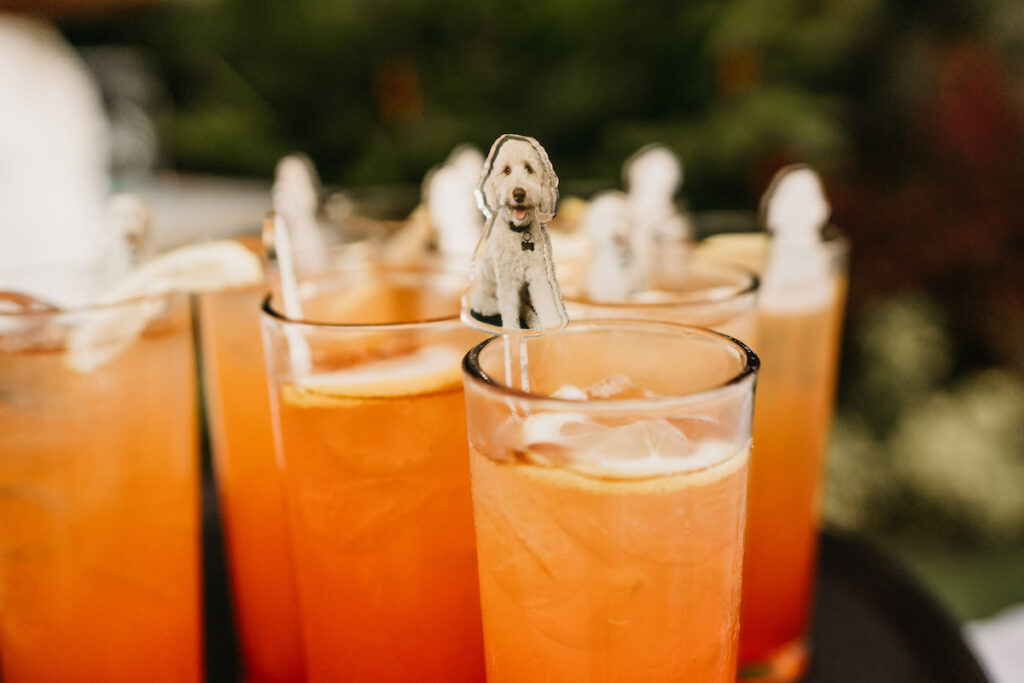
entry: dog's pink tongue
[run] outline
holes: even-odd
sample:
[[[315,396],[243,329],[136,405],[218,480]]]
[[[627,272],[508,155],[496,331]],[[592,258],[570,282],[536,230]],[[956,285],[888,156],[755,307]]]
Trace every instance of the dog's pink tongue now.
[[[527,213],[526,209],[516,208],[513,210],[513,214],[516,220],[521,220],[525,219]]]

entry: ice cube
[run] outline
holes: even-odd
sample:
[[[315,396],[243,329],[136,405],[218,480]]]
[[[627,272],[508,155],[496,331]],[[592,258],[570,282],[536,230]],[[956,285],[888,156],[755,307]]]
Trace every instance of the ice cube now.
[[[647,419],[620,426],[611,426],[597,422],[580,413],[549,413],[535,413],[521,422],[522,453],[527,460],[535,464],[565,467],[581,473],[600,477],[641,478],[676,472],[690,471],[709,467],[729,457],[737,448],[721,442],[694,442],[684,431],[685,420]],[[703,422],[705,418],[698,418],[697,423]]]
[[[565,384],[551,394],[551,397],[566,400],[578,400],[582,401],[587,399],[587,395],[585,391],[574,385],[569,384]]]
[[[522,440],[524,445],[528,447],[542,443],[563,444],[571,437],[566,432],[566,427],[573,423],[584,423],[588,421],[585,414],[572,412],[564,413],[546,412],[532,415],[526,418],[522,424]]]
[[[604,378],[584,389],[586,396],[592,399],[622,399],[650,397],[652,394],[638,386],[633,380],[623,374],[613,374]]]
[[[639,421],[619,427],[609,427],[601,437],[586,448],[587,456],[596,460],[621,462],[625,461],[652,460],[685,457],[693,451],[692,443],[680,429],[663,419]]]

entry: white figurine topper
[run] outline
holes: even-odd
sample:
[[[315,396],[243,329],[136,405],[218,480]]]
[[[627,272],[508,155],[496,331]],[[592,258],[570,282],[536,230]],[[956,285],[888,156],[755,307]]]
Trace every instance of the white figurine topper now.
[[[623,174],[632,216],[633,227],[631,240],[634,252],[646,277],[650,277],[658,264],[659,245],[666,243],[676,246],[692,238],[692,230],[686,217],[679,210],[675,202],[675,196],[683,182],[683,166],[678,157],[666,147],[658,144],[651,144],[641,148],[624,163]]]
[[[139,196],[129,193],[117,193],[110,196],[107,201],[104,226],[106,235],[105,256],[106,282],[111,285],[156,255],[156,249],[153,222],[153,213],[149,204]]]
[[[520,329],[546,331],[563,327],[568,321],[555,273],[554,263],[546,223],[553,217],[558,197],[558,180],[546,152],[535,139],[520,135],[505,134],[495,141],[486,159],[476,194],[479,206],[487,219],[484,234],[475,253],[471,282],[463,303],[463,320],[471,326],[491,332]]]
[[[285,220],[291,233],[292,248],[298,253],[313,253],[323,249],[324,239],[320,219],[322,213],[323,191],[315,166],[309,158],[302,154],[294,153],[281,158],[277,164],[272,192],[273,210]]]
[[[834,285],[830,277],[829,251],[822,243],[822,230],[830,219],[831,209],[820,177],[809,165],[795,164],[779,169],[762,198],[760,210],[762,223],[773,234],[768,260],[763,274],[760,306],[771,309],[808,309],[826,305],[831,298]]]
[[[821,179],[811,167],[805,164],[794,164],[783,168],[778,171],[763,196],[761,208],[763,224],[773,234],[775,239],[794,244],[813,244],[820,241],[820,231],[830,218],[831,208],[825,194]]]
[[[444,164],[433,170],[426,181],[426,196],[430,220],[437,233],[437,244],[440,252],[470,256],[481,235],[483,223],[474,193],[475,185],[480,177],[485,160],[478,149],[470,145],[461,145],[452,150]]]
[[[51,24],[22,14],[0,11],[0,245],[0,290],[14,290],[45,299],[65,308],[83,305],[101,286],[104,199],[110,182],[108,171],[110,133],[98,87],[74,49]],[[40,268],[40,264],[52,264],[54,268]]]
[[[644,287],[644,275],[630,242],[632,224],[627,197],[624,193],[616,190],[610,190],[599,193],[592,199],[582,221],[584,229],[594,244],[594,252],[589,264],[587,284],[587,296],[594,301],[625,301]]]

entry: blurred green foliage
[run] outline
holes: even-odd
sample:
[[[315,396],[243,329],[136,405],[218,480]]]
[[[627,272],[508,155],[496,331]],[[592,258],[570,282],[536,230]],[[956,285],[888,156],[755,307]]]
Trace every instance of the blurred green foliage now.
[[[800,0],[698,0],[521,2],[428,0],[299,0],[287,3],[264,0],[218,0],[160,5],[119,19],[66,26],[75,42],[123,41],[144,49],[171,93],[173,104],[161,121],[166,156],[177,168],[268,177],[278,156],[298,148],[311,154],[327,182],[334,184],[415,183],[456,144],[466,140],[484,148],[502,131],[528,132],[546,144],[562,177],[617,183],[620,163],[640,145],[658,139],[675,148],[687,163],[694,206],[747,206],[762,173],[748,178],[746,172],[781,157],[827,162],[845,154],[850,133],[842,115],[876,26],[884,14],[881,0],[812,5]]]
[[[948,318],[928,297],[920,294],[891,296],[868,306],[846,352],[859,370],[846,384],[844,410],[837,416],[827,476],[826,515],[832,522],[853,529],[900,537],[976,546],[1012,545],[1024,541],[1024,377],[1008,367],[990,367],[952,372],[957,367]]]

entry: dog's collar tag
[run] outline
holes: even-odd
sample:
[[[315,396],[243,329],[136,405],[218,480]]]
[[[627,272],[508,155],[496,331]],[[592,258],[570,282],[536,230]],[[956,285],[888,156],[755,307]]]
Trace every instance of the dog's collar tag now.
[[[521,249],[524,251],[534,251],[535,245],[532,239],[531,231],[527,230],[523,234],[523,238],[521,244]]]

